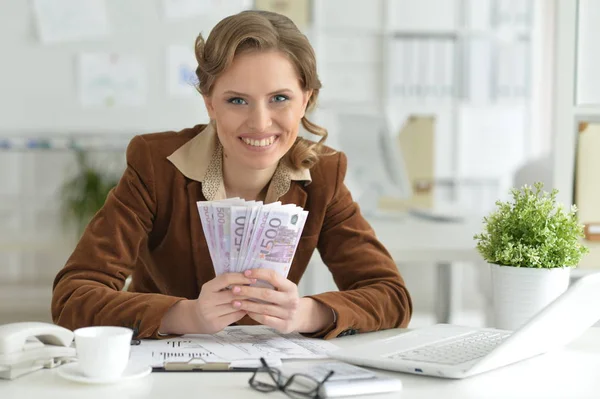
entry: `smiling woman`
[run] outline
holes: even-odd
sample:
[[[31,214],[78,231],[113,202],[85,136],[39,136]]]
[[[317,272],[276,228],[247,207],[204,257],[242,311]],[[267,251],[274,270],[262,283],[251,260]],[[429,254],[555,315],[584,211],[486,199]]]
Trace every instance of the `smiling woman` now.
[[[320,88],[314,53],[309,41],[286,16],[262,11],[247,11],[227,17],[216,25],[206,40],[200,35],[195,42],[199,88],[211,120],[208,125],[200,125],[178,132],[167,132],[135,136],[127,149],[127,168],[116,188],[110,192],[105,204],[88,225],[75,250],[55,279],[51,312],[56,323],[72,329],[93,325],[124,325],[134,327],[138,338],[190,333],[216,333],[231,324],[263,324],[284,332],[297,332],[327,338],[408,325],[412,310],[410,296],[392,258],[376,237],[344,183],[347,165],[346,156],[323,145],[328,132],[308,120],[306,114],[315,104]],[[232,198],[298,205],[309,212],[287,279],[268,269],[254,269],[239,273],[226,273],[216,277],[195,202]],[[299,298],[297,286],[316,248],[331,272],[340,291]],[[321,138],[318,142],[297,137],[300,125]],[[276,289],[254,286],[257,280],[264,280]],[[133,279],[126,292],[121,291],[129,274]]]
[[[322,137],[321,142],[326,139],[327,131],[309,122],[305,114],[315,105],[321,85],[316,72],[316,61],[314,51],[306,39],[286,17],[266,12],[247,12],[223,20],[214,28],[208,42],[199,34],[195,45],[198,64],[197,73],[199,82],[198,89],[204,97],[211,123],[215,123],[219,139],[224,149],[224,161],[223,170],[226,181],[233,187],[243,186],[248,180],[243,172],[254,173],[258,170],[262,171],[259,186],[263,187],[271,178],[280,159],[289,152],[291,163],[296,167],[310,168],[316,161],[321,144],[298,139],[299,120],[309,132]],[[251,191],[238,194],[242,197],[255,197],[256,193]]]

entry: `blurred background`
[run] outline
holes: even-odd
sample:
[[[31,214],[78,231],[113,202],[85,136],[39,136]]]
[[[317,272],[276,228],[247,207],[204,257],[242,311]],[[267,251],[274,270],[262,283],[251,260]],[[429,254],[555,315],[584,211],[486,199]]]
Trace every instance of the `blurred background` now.
[[[22,320],[48,320],[53,277],[64,264],[85,224],[100,206],[124,169],[124,149],[134,134],[181,129],[209,121],[201,97],[195,90],[193,42],[199,32],[206,36],[222,17],[247,9],[267,9],[288,15],[308,37],[316,52],[323,89],[311,118],[329,131],[328,144],[347,153],[350,161],[347,184],[377,233],[395,259],[413,296],[415,311],[413,325],[442,321],[484,325],[488,300],[487,269],[475,251],[473,237],[497,199],[506,199],[512,186],[539,181],[561,190],[561,200],[569,204],[581,199],[587,221],[598,221],[593,204],[597,197],[593,176],[576,176],[581,132],[596,138],[600,82],[592,77],[600,65],[593,38],[600,23],[600,3],[591,0],[64,0],[0,0],[0,323]],[[302,295],[336,288],[317,253],[300,287]],[[581,156],[594,165],[593,153]],[[598,139],[584,147],[599,147]],[[596,266],[591,260],[584,268]]]

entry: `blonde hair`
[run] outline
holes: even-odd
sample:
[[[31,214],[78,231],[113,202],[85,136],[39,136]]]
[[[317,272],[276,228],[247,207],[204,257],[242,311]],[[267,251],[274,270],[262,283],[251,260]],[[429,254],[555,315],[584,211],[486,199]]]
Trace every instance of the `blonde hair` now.
[[[314,50],[305,35],[301,33],[293,22],[285,16],[272,12],[252,10],[232,15],[220,21],[212,30],[206,42],[200,33],[195,42],[195,53],[198,64],[196,74],[199,82],[197,89],[202,95],[210,95],[215,81],[232,63],[235,56],[246,51],[255,51],[276,50],[286,54],[294,65],[299,76],[302,89],[306,91],[313,90],[305,112],[312,110],[316,103],[321,84],[317,74]],[[304,116],[301,120],[302,126],[311,133],[321,137],[318,142],[311,141],[298,137],[288,154],[291,164],[297,168],[303,167],[310,168],[317,162],[328,134],[327,130],[310,121]]]

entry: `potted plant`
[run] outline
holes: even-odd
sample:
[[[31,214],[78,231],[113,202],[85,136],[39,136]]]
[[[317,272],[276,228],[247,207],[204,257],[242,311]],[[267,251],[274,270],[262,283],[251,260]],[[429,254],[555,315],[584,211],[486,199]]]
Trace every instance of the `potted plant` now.
[[[515,330],[564,292],[568,288],[571,268],[576,267],[583,255],[589,251],[581,242],[584,232],[583,225],[578,222],[576,206],[572,206],[569,210],[565,210],[563,205],[556,202],[557,189],[550,192],[543,191],[543,183],[536,183],[533,187],[526,185],[519,189],[511,189],[512,201],[497,201],[495,210],[483,219],[484,225],[483,232],[474,236],[477,243],[477,249],[484,259],[491,266],[493,314],[494,327],[502,329]]]
[[[77,173],[63,184],[60,191],[62,206],[61,206],[63,222],[64,226],[74,226],[79,237],[91,219],[95,214],[103,205],[109,192],[118,182],[118,178],[107,172],[93,166],[89,160],[88,153],[82,150],[76,150],[77,169]]]

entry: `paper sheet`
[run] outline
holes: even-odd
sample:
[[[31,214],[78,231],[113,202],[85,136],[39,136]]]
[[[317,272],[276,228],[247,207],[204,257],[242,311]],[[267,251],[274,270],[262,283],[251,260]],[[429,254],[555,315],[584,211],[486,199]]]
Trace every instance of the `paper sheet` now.
[[[262,357],[273,359],[326,359],[330,351],[338,349],[336,345],[321,339],[310,339],[298,334],[283,335],[268,327],[262,326],[231,326],[214,335],[201,334],[197,335],[186,335],[178,338],[166,340],[142,340],[141,345],[131,346],[131,356],[132,360],[156,367],[161,367],[165,361],[173,361],[184,362],[196,358],[200,358],[206,362],[226,362],[258,359]]]
[[[51,43],[92,38],[106,36],[109,32],[109,28],[106,5],[104,0],[34,0],[33,5],[33,9],[36,20],[37,28],[40,39],[43,43]]]
[[[78,65],[79,92],[81,105],[85,107],[103,107],[136,106],[145,105],[147,93],[147,87],[146,68],[138,57],[130,55],[121,55],[109,53],[84,53],[79,56]]]
[[[186,98],[201,96],[195,88],[198,82],[195,72],[197,64],[193,49],[187,46],[178,45],[174,45],[169,47],[167,54],[167,76],[168,92],[171,97]]]

